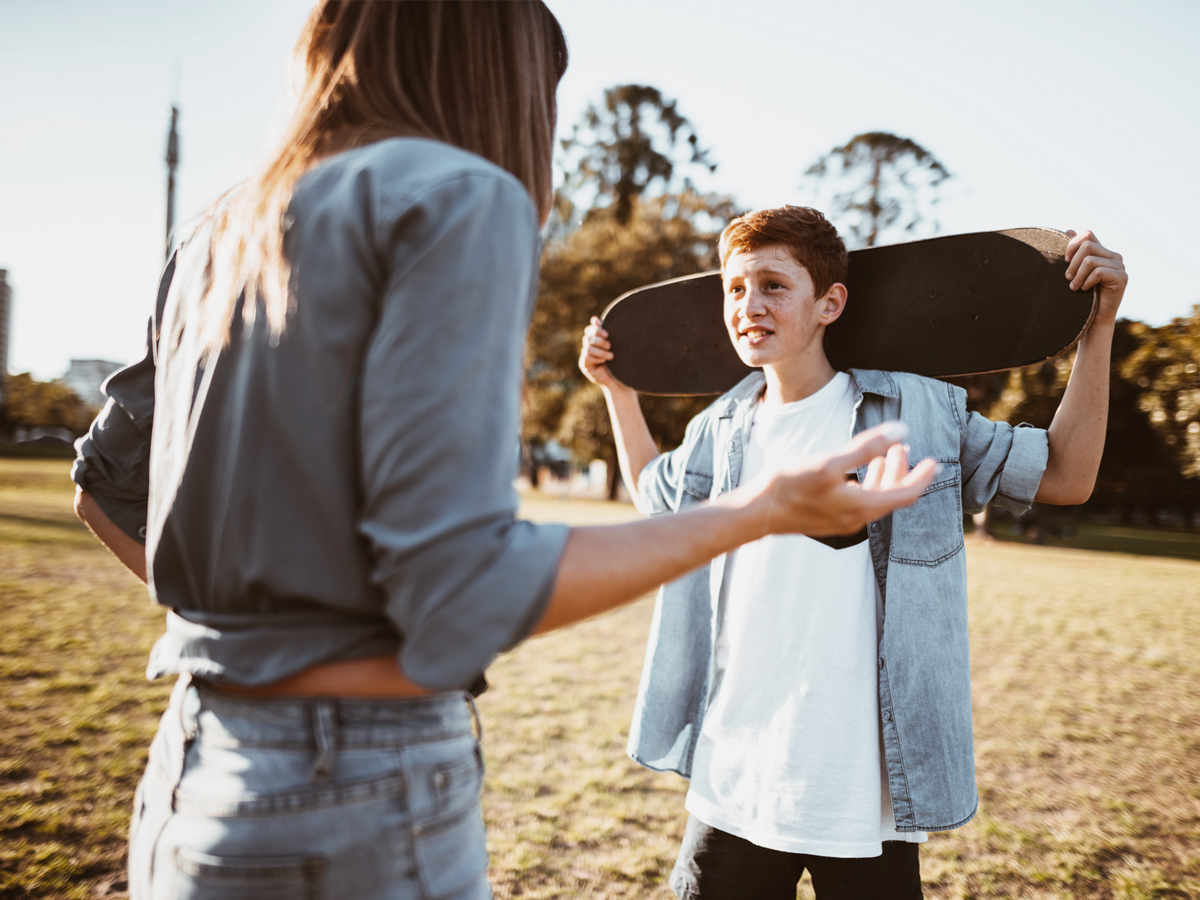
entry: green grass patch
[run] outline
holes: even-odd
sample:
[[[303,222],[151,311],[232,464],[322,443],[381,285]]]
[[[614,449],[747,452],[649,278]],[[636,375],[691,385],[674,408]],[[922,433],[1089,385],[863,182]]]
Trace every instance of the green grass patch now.
[[[1200,560],[1200,532],[1175,530],[1163,528],[1136,527],[1082,522],[1066,524],[1066,534],[1046,536],[1042,546],[1159,556]],[[1025,536],[1000,532],[995,536],[1001,540],[1025,543],[1029,540]]]
[[[935,835],[922,851],[926,896],[940,900],[999,898],[1111,900],[1200,897],[1200,563],[1002,543],[970,546],[974,686],[981,813],[957,832]],[[0,801],[0,898],[119,897],[132,794],[171,685],[143,680],[146,657],[163,617],[136,581],[74,521],[66,462],[0,459]],[[489,673],[492,688],[480,701],[488,766],[485,796],[495,890],[499,898],[663,898],[673,896],[665,885],[685,823],[683,781],[634,766],[623,753],[652,608],[648,598],[612,614],[531,641],[500,659]],[[631,507],[578,499],[568,501],[528,497],[524,509],[531,518],[593,524],[632,518]]]

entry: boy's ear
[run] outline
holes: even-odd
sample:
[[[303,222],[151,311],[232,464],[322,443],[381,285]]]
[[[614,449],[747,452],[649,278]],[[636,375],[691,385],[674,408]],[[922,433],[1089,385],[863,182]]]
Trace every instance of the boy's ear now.
[[[838,319],[844,310],[848,296],[848,292],[844,284],[835,282],[819,300],[821,317],[820,321],[822,325],[829,325]]]

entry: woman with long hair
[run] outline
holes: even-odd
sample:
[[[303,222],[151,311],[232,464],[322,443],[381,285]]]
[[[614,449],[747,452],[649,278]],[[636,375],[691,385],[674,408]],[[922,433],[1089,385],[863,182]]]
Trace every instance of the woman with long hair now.
[[[152,650],[148,676],[179,676],[135,800],[130,853],[131,898],[216,897],[476,898],[490,896],[480,798],[483,759],[472,726],[472,700],[493,657],[533,633],[560,627],[629,600],[748,540],[780,531],[847,532],[919,495],[928,471],[889,476],[878,491],[846,486],[843,473],[886,450],[888,435],[868,433],[836,459],[815,461],[672,517],[603,528],[536,525],[516,519],[515,476],[523,345],[537,283],[539,229],[550,210],[555,91],[568,59],[562,31],[542,2],[322,2],[313,10],[297,47],[301,95],[282,142],[260,174],[218,200],[167,266],[149,331],[146,358],[110,378],[107,404],[78,448],[76,510],[167,610],[165,633]]]

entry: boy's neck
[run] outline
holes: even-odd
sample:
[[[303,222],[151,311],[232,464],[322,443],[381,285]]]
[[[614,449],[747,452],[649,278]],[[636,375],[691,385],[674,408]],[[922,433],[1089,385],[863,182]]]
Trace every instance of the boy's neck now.
[[[766,388],[761,401],[768,406],[775,406],[802,400],[817,392],[829,383],[837,373],[823,353],[803,365],[782,366],[774,365],[764,365],[763,370],[766,381]]]

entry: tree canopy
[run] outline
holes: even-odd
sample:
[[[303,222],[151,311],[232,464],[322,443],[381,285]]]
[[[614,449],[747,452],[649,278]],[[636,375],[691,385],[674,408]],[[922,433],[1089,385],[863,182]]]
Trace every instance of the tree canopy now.
[[[606,89],[600,104],[590,104],[580,122],[575,125],[571,137],[562,142],[566,174],[563,195],[573,200],[590,199],[590,209],[611,207],[618,226],[627,224],[632,216],[633,203],[655,186],[664,192],[675,187],[677,169],[693,166],[712,172],[716,169],[688,119],[679,112],[675,101],[665,98],[658,89],[647,85],[625,84]],[[695,189],[689,178],[683,177],[681,186],[686,192]]]
[[[621,226],[612,207],[592,211],[580,226],[561,239],[548,244],[543,255],[539,293],[529,339],[529,359],[524,406],[526,441],[559,440],[581,459],[604,458],[614,476],[616,456],[601,391],[583,378],[577,366],[583,330],[593,315],[601,315],[607,305],[623,293],[646,284],[716,268],[716,236],[734,211],[729,198],[688,192],[632,201],[629,220]],[[712,398],[641,398],[653,436],[664,448],[678,443],[689,418],[709,403]]]
[[[533,447],[555,440],[569,448],[579,460],[604,459],[610,467],[610,495],[615,494],[617,472],[615,448],[601,391],[585,380],[576,366],[584,327],[622,293],[650,283],[716,268],[716,237],[736,211],[729,197],[699,192],[685,172],[716,170],[690,122],[679,111],[676,103],[651,86],[626,84],[607,88],[601,101],[589,107],[563,145],[566,176],[558,193],[542,261],[538,299],[529,335],[523,436]],[[642,402],[652,434],[664,447],[677,444],[687,423],[711,398],[643,398]]]
[[[4,382],[3,401],[0,405],[0,424],[5,430],[16,427],[62,427],[77,435],[86,431],[94,414],[94,409],[90,408],[68,387],[60,381],[43,382],[35,380],[28,372],[7,377]]]
[[[814,162],[805,172],[808,177],[829,183],[834,190],[831,209],[826,211],[849,231],[850,243],[868,247],[875,246],[881,234],[891,229],[912,237],[919,226],[931,218],[930,210],[938,201],[937,189],[952,175],[931,152],[913,140],[885,132],[867,132],[853,137],[845,144],[834,148]],[[935,231],[937,222],[930,221]]]

